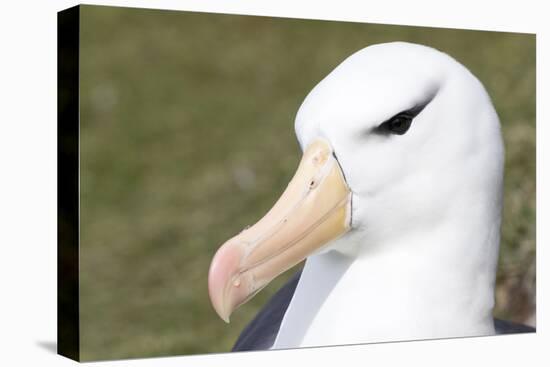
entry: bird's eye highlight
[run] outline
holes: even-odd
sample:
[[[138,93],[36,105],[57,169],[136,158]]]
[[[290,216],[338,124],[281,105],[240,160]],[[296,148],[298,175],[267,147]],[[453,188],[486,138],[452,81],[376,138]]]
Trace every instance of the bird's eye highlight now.
[[[406,133],[410,127],[413,119],[414,115],[405,112],[401,112],[383,123],[376,129],[379,133],[386,134],[391,134],[402,135]]]
[[[388,131],[394,134],[401,135],[405,134],[407,132],[411,125],[413,117],[409,115],[405,114],[398,114],[387,121],[387,127]]]
[[[433,98],[433,97],[423,103],[415,105],[411,108],[400,112],[395,115],[370,131],[378,134],[387,135],[391,134],[398,135],[402,135],[406,133],[409,129],[412,123],[413,119],[417,117]]]

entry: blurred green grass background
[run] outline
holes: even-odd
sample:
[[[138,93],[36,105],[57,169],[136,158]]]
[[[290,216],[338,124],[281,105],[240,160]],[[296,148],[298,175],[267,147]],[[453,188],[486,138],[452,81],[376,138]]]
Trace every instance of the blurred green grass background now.
[[[295,113],[308,91],[347,56],[370,44],[400,40],[425,44],[448,53],[467,66],[486,85],[501,119],[506,148],[505,202],[495,315],[503,318],[534,324],[535,276],[535,39],[534,35],[213,14],[106,7],[81,6],[81,288],[80,290],[82,360],[124,358],[229,351],[240,331],[290,274],[279,278],[233,316],[230,326],[221,321],[211,308],[207,292],[207,273],[211,257],[222,242],[264,214],[283,190],[301,157],[292,126]]]

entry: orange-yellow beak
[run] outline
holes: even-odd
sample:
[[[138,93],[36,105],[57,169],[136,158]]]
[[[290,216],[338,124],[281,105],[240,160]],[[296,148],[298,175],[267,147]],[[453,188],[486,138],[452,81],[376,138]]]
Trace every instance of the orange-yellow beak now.
[[[270,211],[259,221],[226,242],[219,248],[212,261],[209,273],[209,292],[211,301],[215,310],[224,321],[229,322],[230,315],[236,308],[251,298],[277,276],[297,264],[329,242],[347,232],[350,228],[351,216],[351,192],[348,187],[341,169],[328,142],[319,138],[307,147],[297,171],[285,191]]]

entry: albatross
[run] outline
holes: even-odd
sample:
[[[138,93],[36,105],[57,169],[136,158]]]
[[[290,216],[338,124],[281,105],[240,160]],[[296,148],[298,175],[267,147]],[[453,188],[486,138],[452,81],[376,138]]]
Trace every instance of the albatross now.
[[[303,156],[295,174],[280,198],[264,217],[223,244],[216,253],[210,266],[208,284],[212,305],[219,316],[228,323],[232,312],[256,294],[277,276],[305,260],[305,265],[271,300],[242,333],[233,350],[271,349],[489,335],[505,332],[534,331],[529,327],[493,319],[494,292],[500,237],[504,152],[498,116],[483,85],[469,70],[447,54],[426,46],[401,42],[369,46],[351,55],[311,90],[300,107],[295,120],[295,131]]]

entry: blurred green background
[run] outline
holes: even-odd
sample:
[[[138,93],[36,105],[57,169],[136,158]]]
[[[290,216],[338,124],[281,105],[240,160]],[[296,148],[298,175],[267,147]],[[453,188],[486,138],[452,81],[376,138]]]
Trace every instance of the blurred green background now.
[[[81,6],[81,253],[81,355],[83,360],[121,358],[229,351],[242,328],[291,274],[279,278],[233,316],[230,326],[221,321],[210,306],[207,291],[207,274],[210,260],[218,246],[245,226],[254,222],[274,203],[294,171],[301,155],[292,129],[294,116],[307,92],[346,57],[369,44],[399,40],[426,44],[448,53],[467,66],[483,82],[492,97],[502,123],[506,149],[505,199],[496,311],[497,316],[534,325],[535,297],[535,35],[320,21],[88,6]]]

